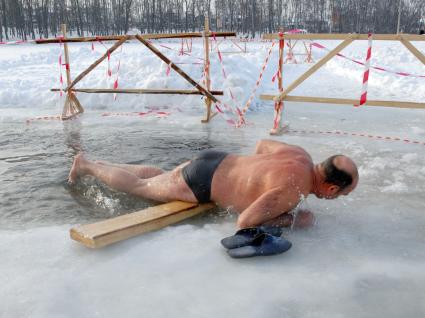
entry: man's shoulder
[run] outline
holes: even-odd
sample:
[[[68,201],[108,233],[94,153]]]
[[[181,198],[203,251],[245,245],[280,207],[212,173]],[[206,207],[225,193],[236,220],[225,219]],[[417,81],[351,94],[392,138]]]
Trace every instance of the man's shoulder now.
[[[303,148],[299,146],[295,145],[282,145],[284,146],[278,148],[273,154],[277,156],[281,156],[284,155],[294,157],[303,157],[307,158],[311,160],[311,157],[309,153]]]

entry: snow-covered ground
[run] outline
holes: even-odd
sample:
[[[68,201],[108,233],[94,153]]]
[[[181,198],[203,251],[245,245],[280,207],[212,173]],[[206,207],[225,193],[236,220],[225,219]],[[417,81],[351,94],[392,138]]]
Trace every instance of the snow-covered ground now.
[[[91,158],[120,162],[153,163],[167,169],[191,157],[197,150],[212,147],[240,153],[252,151],[255,141],[268,136],[273,116],[273,105],[256,99],[247,115],[248,125],[238,129],[231,127],[218,115],[208,126],[200,123],[204,110],[200,96],[120,95],[115,102],[112,95],[77,95],[87,112],[80,119],[67,122],[49,121],[25,122],[27,118],[61,113],[63,99],[48,90],[59,85],[59,45],[37,45],[0,46],[0,317],[217,317],[421,317],[425,315],[425,254],[424,250],[425,238],[425,185],[425,110],[295,103],[286,103],[284,117],[292,131],[275,139],[300,145],[309,151],[316,162],[334,153],[348,154],[359,164],[360,186],[349,196],[331,202],[310,197],[303,203],[316,213],[318,223],[309,230],[286,230],[283,235],[293,242],[293,249],[277,257],[236,260],[229,258],[219,244],[220,239],[234,232],[235,216],[225,211],[218,211],[99,250],[89,250],[70,240],[67,231],[75,224],[92,222],[143,208],[151,203],[112,191],[89,178],[75,187],[67,186],[66,179],[73,155],[82,150]],[[167,76],[167,66],[135,42],[125,44],[124,49],[111,56],[112,79],[107,79],[107,63],[103,63],[77,86],[86,88],[112,87],[120,55],[119,83],[121,88],[191,88],[173,71]],[[212,53],[212,87],[226,91],[222,101],[234,105],[229,93],[229,87],[242,107],[252,92],[270,43],[248,43],[248,53],[223,53],[227,79],[223,79],[216,52]],[[359,98],[363,67],[341,58],[335,58],[294,91],[294,95]],[[369,99],[423,102],[425,98],[424,78],[404,77],[372,70],[369,85]],[[374,42],[372,64],[396,71],[425,75],[425,67],[400,45],[393,42]],[[93,52],[89,44],[70,44],[71,68],[73,79],[106,49],[97,43]],[[277,53],[275,49],[257,93],[276,92],[276,85],[271,80],[277,69]],[[122,112],[143,111],[150,109],[170,112],[167,118],[118,116],[102,117],[103,112]],[[158,47],[178,63],[193,63],[201,60],[178,55],[179,41],[155,42],[176,50]],[[418,143],[334,134],[298,133],[294,130],[333,131],[407,139]],[[284,65],[284,86],[288,84],[308,68],[308,64]],[[343,51],[344,55],[363,60],[367,41],[354,43]],[[182,64],[182,68],[197,80],[202,78],[202,65]],[[192,56],[202,58],[202,47],[194,41]],[[227,42],[219,46],[223,52],[239,50]],[[316,61],[327,52],[313,49]],[[331,49],[338,42],[318,41]],[[425,42],[414,44],[424,53]]]

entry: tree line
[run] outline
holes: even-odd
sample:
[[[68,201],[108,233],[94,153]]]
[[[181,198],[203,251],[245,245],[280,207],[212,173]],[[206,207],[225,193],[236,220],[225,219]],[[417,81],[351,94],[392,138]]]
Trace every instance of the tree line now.
[[[198,31],[203,29],[205,16],[209,16],[211,29],[218,31],[235,31],[246,36],[252,36],[256,34],[276,32],[282,28],[287,29],[300,28],[312,33],[351,32],[396,33],[400,8],[400,32],[409,33],[416,33],[424,27],[425,17],[424,0],[0,0],[0,41],[16,38],[25,40],[60,35],[60,25],[66,23],[71,35],[83,36],[92,35],[124,34],[130,31],[136,31],[142,33],[165,33]]]

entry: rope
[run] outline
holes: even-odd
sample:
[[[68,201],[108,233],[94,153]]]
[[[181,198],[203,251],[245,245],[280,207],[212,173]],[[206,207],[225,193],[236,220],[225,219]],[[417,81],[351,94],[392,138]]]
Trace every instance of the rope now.
[[[288,132],[298,134],[296,133],[307,134],[318,134],[327,135],[331,134],[343,136],[349,136],[362,137],[384,141],[393,141],[404,142],[404,143],[421,145],[425,146],[425,141],[421,141],[413,140],[406,138],[386,136],[367,134],[365,133],[347,132],[335,130],[335,131],[308,130],[299,129],[289,129]]]
[[[108,112],[102,113],[102,117],[115,116],[119,116],[138,117],[143,117],[149,115],[156,115],[157,118],[161,118],[168,117],[171,113],[172,112],[154,111],[150,110],[146,112]]]
[[[26,119],[26,123],[29,124],[34,121],[51,120],[60,120],[62,119],[61,115],[53,115],[51,116],[39,116],[32,118]],[[73,117],[69,119],[74,119],[74,117]]]

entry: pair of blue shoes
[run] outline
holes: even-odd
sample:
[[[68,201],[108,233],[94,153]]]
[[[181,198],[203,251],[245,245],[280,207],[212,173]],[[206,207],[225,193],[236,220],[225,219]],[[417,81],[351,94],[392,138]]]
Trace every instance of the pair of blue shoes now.
[[[258,256],[266,256],[280,254],[285,252],[291,248],[292,243],[281,237],[283,228],[270,226],[262,226],[260,227],[255,227],[242,229],[236,232],[233,236],[227,237],[221,240],[221,244],[228,249],[228,254],[233,258],[242,258]]]

